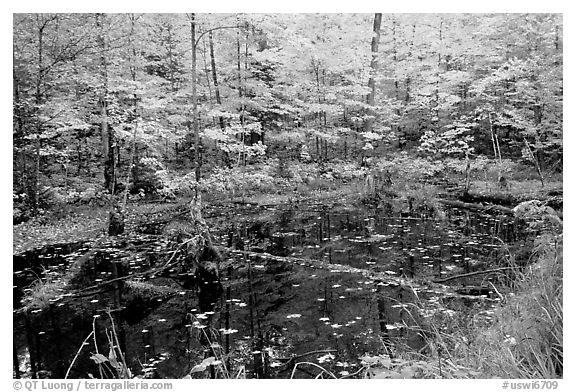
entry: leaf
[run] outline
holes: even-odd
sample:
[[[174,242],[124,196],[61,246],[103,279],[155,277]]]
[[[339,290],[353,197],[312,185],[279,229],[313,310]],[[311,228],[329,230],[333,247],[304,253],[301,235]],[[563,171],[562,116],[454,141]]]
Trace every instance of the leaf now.
[[[101,354],[95,354],[90,357],[95,363],[100,364],[101,364],[108,361],[108,358],[105,356]]]
[[[196,365],[192,368],[190,373],[202,372],[203,371],[206,369],[206,366],[204,366],[201,364],[197,365]]]
[[[411,366],[408,367],[403,369],[402,368],[400,375],[401,373],[402,378],[414,378],[415,373],[416,373],[414,368]]]
[[[368,365],[379,365],[386,369],[389,369],[392,365],[391,359],[387,356],[372,356],[366,355],[359,358],[362,362],[363,364]],[[372,370],[377,371],[378,369],[379,368],[375,368]]]
[[[113,347],[110,347],[108,358],[110,363],[117,371],[121,372],[123,368],[123,364],[118,362],[117,359],[117,357],[115,351]]]
[[[206,370],[207,367],[215,362],[215,357],[209,357],[205,359],[200,363],[192,368],[191,373],[200,372]]]
[[[120,367],[119,372],[120,370],[120,376],[123,378],[132,378],[132,374],[129,368],[125,366],[123,365],[125,364],[120,363]]]
[[[389,378],[396,379],[403,378],[400,373],[381,368],[375,368],[371,370],[373,375],[373,377],[371,378],[378,379],[391,379]]]
[[[116,359],[117,358],[110,357],[109,360],[110,364],[117,370],[119,370],[123,367],[122,366]]]

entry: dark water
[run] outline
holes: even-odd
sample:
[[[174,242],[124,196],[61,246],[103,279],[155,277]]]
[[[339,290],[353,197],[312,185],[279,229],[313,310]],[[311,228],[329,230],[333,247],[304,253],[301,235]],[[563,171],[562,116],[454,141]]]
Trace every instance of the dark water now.
[[[133,375],[158,378],[182,378],[206,357],[225,357],[227,376],[244,375],[248,377],[289,377],[294,364],[283,366],[292,356],[307,354],[297,360],[317,363],[338,376],[349,374],[360,368],[360,358],[366,354],[394,356],[405,347],[425,349],[425,336],[420,330],[427,316],[419,313],[413,303],[436,305],[443,296],[443,291],[425,284],[429,280],[485,269],[500,259],[502,243],[513,242],[517,236],[515,226],[504,218],[450,209],[442,220],[387,216],[369,211],[306,205],[281,209],[246,207],[208,211],[210,226],[217,244],[248,251],[248,255],[237,252],[225,255],[220,267],[220,284],[209,277],[198,277],[196,284],[190,285],[176,277],[157,277],[133,284],[110,284],[102,294],[85,293],[79,298],[60,297],[40,311],[14,312],[15,359],[22,377],[63,377],[85,338],[94,330],[99,353],[109,354],[111,340],[120,346]],[[159,263],[169,250],[167,242],[155,234],[140,234],[109,242],[68,244],[46,248],[14,257],[15,310],[20,309],[23,295],[36,276],[57,281],[73,260],[85,257],[79,287],[85,287],[125,274],[135,274]],[[97,352],[91,337],[70,371],[69,377],[101,377],[96,363],[89,357]],[[480,285],[481,276],[456,280],[453,285]],[[319,371],[303,365],[294,377],[312,377]],[[212,368],[214,377],[224,377],[223,366],[218,364]],[[194,372],[192,377],[205,377],[211,374],[209,368],[204,372]],[[266,252],[283,258],[257,257],[258,252]],[[111,378],[113,372],[109,368],[103,375]]]

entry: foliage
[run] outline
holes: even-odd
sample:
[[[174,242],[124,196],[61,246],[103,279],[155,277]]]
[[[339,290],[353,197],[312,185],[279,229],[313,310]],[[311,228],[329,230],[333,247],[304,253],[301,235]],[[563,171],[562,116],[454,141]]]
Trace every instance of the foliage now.
[[[546,244],[546,252],[540,246],[536,263],[516,280],[517,294],[509,296],[507,303],[495,313],[495,322],[489,329],[478,331],[478,336],[473,346],[478,361],[487,373],[503,377],[526,378],[558,378],[563,376],[563,284],[562,249],[561,244]]]
[[[541,234],[556,234],[562,231],[562,227],[563,223],[557,213],[553,208],[538,200],[532,200],[521,203],[513,209],[515,216],[528,222],[530,230]]]
[[[224,169],[218,169],[207,179],[201,182],[201,189],[210,194],[226,194],[232,196],[236,194],[247,192],[270,192],[277,188],[274,185],[276,181],[273,175],[273,168],[269,165],[264,165],[261,170],[252,170],[248,171],[242,168]]]
[[[433,354],[448,361],[457,368],[468,369],[473,377],[543,378],[549,379],[563,376],[563,280],[561,227],[554,212],[533,202],[520,204],[515,213],[533,222],[533,229],[539,233],[534,240],[531,261],[524,271],[517,271],[513,283],[516,292],[501,296],[501,303],[493,309],[477,305],[466,311],[450,309],[438,299],[431,301],[417,303],[417,308],[427,321],[424,328],[429,348]],[[459,372],[457,376],[462,377],[463,373]]]
[[[444,163],[439,160],[433,160],[426,158],[415,158],[404,152],[395,155],[390,159],[381,158],[374,160],[372,164],[377,170],[382,171],[388,170],[391,174],[393,178],[399,178],[407,182],[412,181],[429,181],[442,172],[445,168]]]
[[[341,158],[345,142],[348,156],[381,156],[391,148],[419,147],[421,154],[433,158],[493,153],[492,136],[496,137],[505,158],[533,160],[526,145],[533,150],[541,166],[562,167],[562,23],[559,15],[549,14],[469,14],[385,15],[379,57],[374,105],[364,103],[369,90],[366,82],[370,69],[371,14],[340,14],[196,15],[198,32],[214,29],[211,52],[207,35],[203,33],[195,51],[199,61],[196,81],[190,79],[190,21],[184,14],[106,15],[83,14],[14,14],[14,184],[16,192],[29,195],[22,208],[37,207],[37,194],[43,186],[51,186],[54,173],[64,178],[101,174],[103,164],[102,115],[98,96],[106,100],[106,120],[117,141],[117,180],[132,177],[126,187],[149,195],[161,188],[155,171],[191,163],[193,138],[190,118],[192,85],[197,88],[200,128],[201,158],[207,165],[236,166],[261,162],[271,155],[297,146],[302,160],[328,160],[328,154]],[[370,131],[363,128],[368,119],[375,121]],[[102,41],[111,47],[102,52]],[[19,206],[16,216],[26,215]],[[155,159],[160,166],[145,161]]]
[[[357,162],[349,162],[341,161],[339,162],[335,162],[330,165],[333,177],[335,179],[343,180],[345,182],[351,181],[356,179],[363,178],[367,171],[365,168],[361,168]]]
[[[48,308],[51,304],[62,296],[66,285],[65,281],[61,279],[51,279],[48,278],[44,279],[37,279],[29,288],[29,294],[23,298],[23,310],[31,311]]]
[[[281,204],[305,198],[325,204],[365,201],[393,212],[443,218],[435,198],[445,188],[452,188],[452,178],[466,176],[466,190],[492,192],[543,199],[546,192],[562,187],[560,180],[535,188],[536,174],[561,172],[563,155],[563,28],[560,14],[384,14],[379,51],[372,53],[372,14],[193,14],[89,14],[37,14],[13,15],[13,197],[14,249],[17,253],[41,244],[101,237],[111,200],[110,174],[116,193],[129,189],[129,225],[149,214],[141,200],[176,200],[201,193],[204,200],[244,198]],[[477,377],[481,376],[554,377],[562,373],[562,317],[561,216],[544,202],[529,201],[514,208],[517,217],[527,222],[534,248],[528,269],[517,274],[519,295],[500,296],[504,302],[493,315],[480,306],[465,312],[440,303],[415,306],[427,321],[419,332],[427,338],[426,354],[395,358],[379,354],[365,354],[358,376],[380,378]],[[49,305],[72,280],[70,274],[60,281],[36,280],[24,302],[27,310]],[[94,353],[92,360],[111,377],[131,377],[112,331],[109,353]],[[214,367],[222,377],[232,377],[220,347],[196,364],[191,373],[198,377]],[[166,292],[148,283],[126,282],[131,294],[149,300]],[[220,336],[190,319],[211,349]],[[293,367],[314,366],[320,377],[337,377],[316,363],[302,361]],[[162,234],[186,228],[172,221]],[[77,260],[70,273],[78,272],[87,260]],[[324,235],[321,220],[318,235]]]
[[[265,165],[260,168],[247,170],[243,168],[217,168],[206,178],[197,183],[193,172],[183,176],[177,176],[171,175],[166,171],[159,171],[156,173],[160,179],[161,185],[160,194],[166,196],[170,195],[175,196],[190,195],[196,187],[203,192],[213,195],[226,195],[231,196],[248,191],[253,192],[267,192],[274,191],[279,180],[274,178],[272,173],[273,169],[271,165]]]
[[[448,130],[438,133],[431,130],[425,132],[421,139],[422,140],[418,150],[429,153],[433,156],[448,156],[455,155],[466,156],[473,152],[472,144],[474,139],[471,134],[471,130],[476,124],[458,121],[444,126]]]
[[[109,348],[108,356],[98,352],[96,337],[96,318],[94,319],[92,332],[87,338],[94,334],[94,343],[96,353],[95,353],[89,357],[98,367],[101,378],[106,378],[129,379],[133,377],[130,369],[127,365],[124,355],[120,348],[120,344],[116,330],[114,320],[110,311],[107,312],[111,325],[110,331],[106,333]],[[86,342],[86,339],[80,348],[81,350]],[[73,362],[68,371],[72,368]]]
[[[360,358],[363,365],[367,367],[365,374],[365,378],[378,379],[406,379],[459,378],[475,378],[479,376],[479,372],[460,366],[455,365],[446,360],[438,362],[431,360],[416,360],[409,357],[401,357],[392,359],[387,355],[378,355],[374,356],[366,355]]]

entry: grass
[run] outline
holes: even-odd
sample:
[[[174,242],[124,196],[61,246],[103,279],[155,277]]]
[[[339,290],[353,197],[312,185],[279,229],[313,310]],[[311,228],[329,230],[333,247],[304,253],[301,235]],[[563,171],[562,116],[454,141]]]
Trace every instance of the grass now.
[[[435,308],[423,303],[416,303],[419,313],[429,315],[422,331],[427,343],[428,358],[428,377],[432,376],[440,378],[503,378],[546,379],[561,378],[563,374],[563,285],[562,244],[550,243],[545,247],[539,246],[539,251],[533,255],[534,263],[522,273],[518,273],[511,285],[515,289],[492,311],[488,310],[470,309],[467,313]]]
[[[484,195],[498,195],[509,196],[515,199],[520,200],[542,199],[546,197],[550,191],[561,190],[563,185],[561,181],[552,181],[546,182],[543,188],[539,180],[529,179],[525,180],[508,180],[508,189],[500,189],[498,182],[487,182],[483,180],[473,180],[469,191]]]
[[[486,373],[509,378],[557,378],[563,376],[563,305],[562,301],[563,287],[562,246],[551,245],[539,257],[538,261],[523,274],[519,275],[516,280],[516,295],[510,296],[506,304],[497,310],[495,322],[492,327],[479,334],[472,348],[478,363]]]
[[[51,303],[62,297],[66,287],[66,283],[62,280],[38,279],[30,287],[30,294],[23,298],[23,310],[27,311],[39,309],[47,309]]]

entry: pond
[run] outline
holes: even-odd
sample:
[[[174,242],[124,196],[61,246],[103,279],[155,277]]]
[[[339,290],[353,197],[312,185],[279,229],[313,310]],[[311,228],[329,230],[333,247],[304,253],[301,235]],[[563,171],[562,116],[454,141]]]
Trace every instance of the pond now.
[[[451,276],[480,271],[500,261],[503,245],[518,240],[518,228],[508,218],[448,208],[440,220],[419,216],[387,216],[381,211],[351,207],[302,204],[264,207],[249,205],[209,208],[205,213],[216,243],[223,251],[224,260],[220,266],[220,283],[207,278],[192,285],[173,276],[159,276],[139,280],[137,274],[153,266],[169,252],[169,242],[151,228],[116,239],[49,246],[14,257],[14,363],[21,377],[63,378],[69,370],[70,378],[112,377],[114,372],[106,367],[101,375],[94,358],[96,340],[100,353],[110,355],[109,342],[120,346],[133,376],[162,378],[202,377],[290,377],[295,363],[312,362],[340,377],[354,374],[367,356],[395,356],[405,348],[426,351],[424,324],[428,316],[417,310],[424,307],[436,311],[453,311],[447,308],[475,307],[478,314],[488,316],[497,299],[483,283],[484,275],[477,275],[446,282],[449,287],[429,282]],[[59,296],[42,309],[22,311],[22,300],[26,291],[42,289],[29,286],[38,276],[56,283],[77,258],[87,259],[81,273],[83,286],[94,285],[126,273],[134,275],[135,281],[108,285],[104,291],[87,291],[73,297]],[[314,377],[319,371],[311,365],[301,365],[293,377]],[[224,360],[206,367],[200,363],[210,357]],[[469,286],[481,291],[464,291]],[[63,294],[66,288],[56,286]]]

